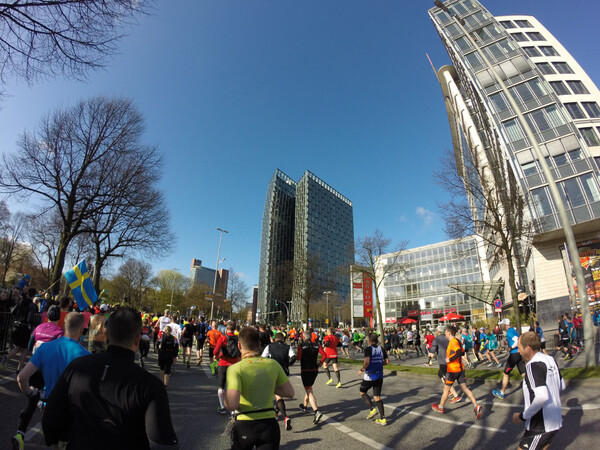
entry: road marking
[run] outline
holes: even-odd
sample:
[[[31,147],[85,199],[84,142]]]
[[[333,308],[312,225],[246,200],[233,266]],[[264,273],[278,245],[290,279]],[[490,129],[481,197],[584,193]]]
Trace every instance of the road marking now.
[[[466,422],[462,422],[455,420],[447,419],[429,414],[425,414],[413,411],[405,407],[403,407],[385,404],[384,406],[389,409],[396,410],[401,413],[405,413],[409,414],[414,415],[428,419],[446,423],[454,425],[462,426],[467,428],[471,428],[504,433],[507,431],[501,428],[497,428],[478,425],[475,423]]]
[[[27,441],[31,440],[35,435],[41,431],[42,427],[42,426],[41,422],[39,422],[31,428],[24,436],[24,440]]]
[[[570,406],[562,406],[562,410],[591,410],[600,409],[600,404],[580,404],[582,405]],[[494,402],[481,402],[481,404],[485,404],[492,405],[495,407],[500,406],[498,407],[513,408],[522,408],[525,406],[522,404],[517,404]]]
[[[338,422],[334,420],[326,414],[323,414],[323,418],[321,420],[327,424],[346,434],[356,440],[372,448],[380,450],[392,450],[392,449],[370,438],[365,436]]]

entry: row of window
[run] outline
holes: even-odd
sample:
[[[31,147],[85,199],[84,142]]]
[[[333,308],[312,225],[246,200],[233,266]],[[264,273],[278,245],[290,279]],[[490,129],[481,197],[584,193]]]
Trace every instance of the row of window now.
[[[575,102],[573,103],[564,103],[565,108],[566,108],[570,115],[574,120],[577,119],[596,118],[600,118],[600,108],[597,102],[581,102],[579,103]]]
[[[566,206],[571,209],[576,207],[585,205],[586,202],[591,203],[600,201],[600,192],[592,172],[581,176],[576,177],[557,183],[561,197]],[[531,194],[534,201],[534,206],[539,217],[547,216],[553,213],[547,187],[542,187],[537,189],[532,190]]]
[[[581,149],[577,149],[558,155],[545,157],[546,162],[550,168],[558,168],[570,163],[573,163],[580,160],[584,157],[583,153]],[[529,176],[538,173],[538,170],[536,161],[532,161],[521,165],[521,167],[525,176]]]
[[[500,21],[500,23],[505,29],[524,28],[533,28],[533,25],[527,20],[518,20],[512,21],[506,20],[508,21]]]
[[[562,81],[551,81],[550,84],[553,89],[557,95],[569,95],[574,94],[578,95],[583,94],[589,94],[589,92],[585,86],[582,81],[576,80],[568,80],[564,82]],[[566,85],[570,86],[568,89]]]
[[[580,128],[579,130],[582,135],[588,146],[600,146],[600,139],[598,135],[600,132],[600,127],[595,128],[589,127],[591,128]]]
[[[553,56],[561,56],[552,46],[540,46],[538,47],[528,46],[526,47],[522,47],[525,53],[530,57]]]
[[[551,105],[544,108],[539,109],[531,113],[525,114],[525,118],[534,133],[546,131],[552,128],[556,128],[566,123],[559,112],[556,105]],[[507,134],[509,142],[515,142],[525,138],[525,133],[517,119],[512,119],[502,123]]]
[[[511,33],[511,35],[515,40],[519,42],[534,41],[544,41],[546,40],[541,33],[537,32],[528,32],[526,33],[519,32],[515,33]]]
[[[536,63],[537,68],[545,75],[550,75],[559,73],[562,74],[573,74],[574,72],[572,68],[565,62],[553,62],[552,64],[545,62],[540,63]]]

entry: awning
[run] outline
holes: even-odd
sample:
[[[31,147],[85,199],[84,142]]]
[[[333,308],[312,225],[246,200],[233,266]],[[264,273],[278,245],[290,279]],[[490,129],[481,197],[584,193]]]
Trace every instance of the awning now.
[[[495,281],[474,283],[467,283],[447,286],[468,296],[487,304],[493,305],[493,302],[501,288],[504,286],[504,281],[500,280]]]

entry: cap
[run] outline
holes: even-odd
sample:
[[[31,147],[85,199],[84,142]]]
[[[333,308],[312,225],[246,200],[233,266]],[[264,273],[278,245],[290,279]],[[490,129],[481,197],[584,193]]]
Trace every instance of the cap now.
[[[31,279],[31,276],[29,274],[25,274],[24,277],[24,279],[29,280]]]
[[[442,332],[446,331],[445,330],[445,327],[441,325],[440,324],[437,328],[437,331]]]
[[[507,318],[504,319],[499,322],[499,325],[510,325],[510,320]]]
[[[106,304],[102,304],[100,307],[100,310],[103,311],[107,311],[109,308],[110,307]]]
[[[56,321],[60,320],[60,315],[61,317],[60,310],[60,306],[58,305],[54,305],[49,308],[47,312],[47,316],[48,320],[53,322]]]

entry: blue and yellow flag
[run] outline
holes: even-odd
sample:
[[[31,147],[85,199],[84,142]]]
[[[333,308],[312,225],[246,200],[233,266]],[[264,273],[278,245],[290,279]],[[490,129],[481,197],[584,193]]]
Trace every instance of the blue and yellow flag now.
[[[97,294],[88,273],[85,260],[83,260],[65,274],[66,279],[69,284],[73,295],[80,310],[83,310],[93,305],[97,300]]]

